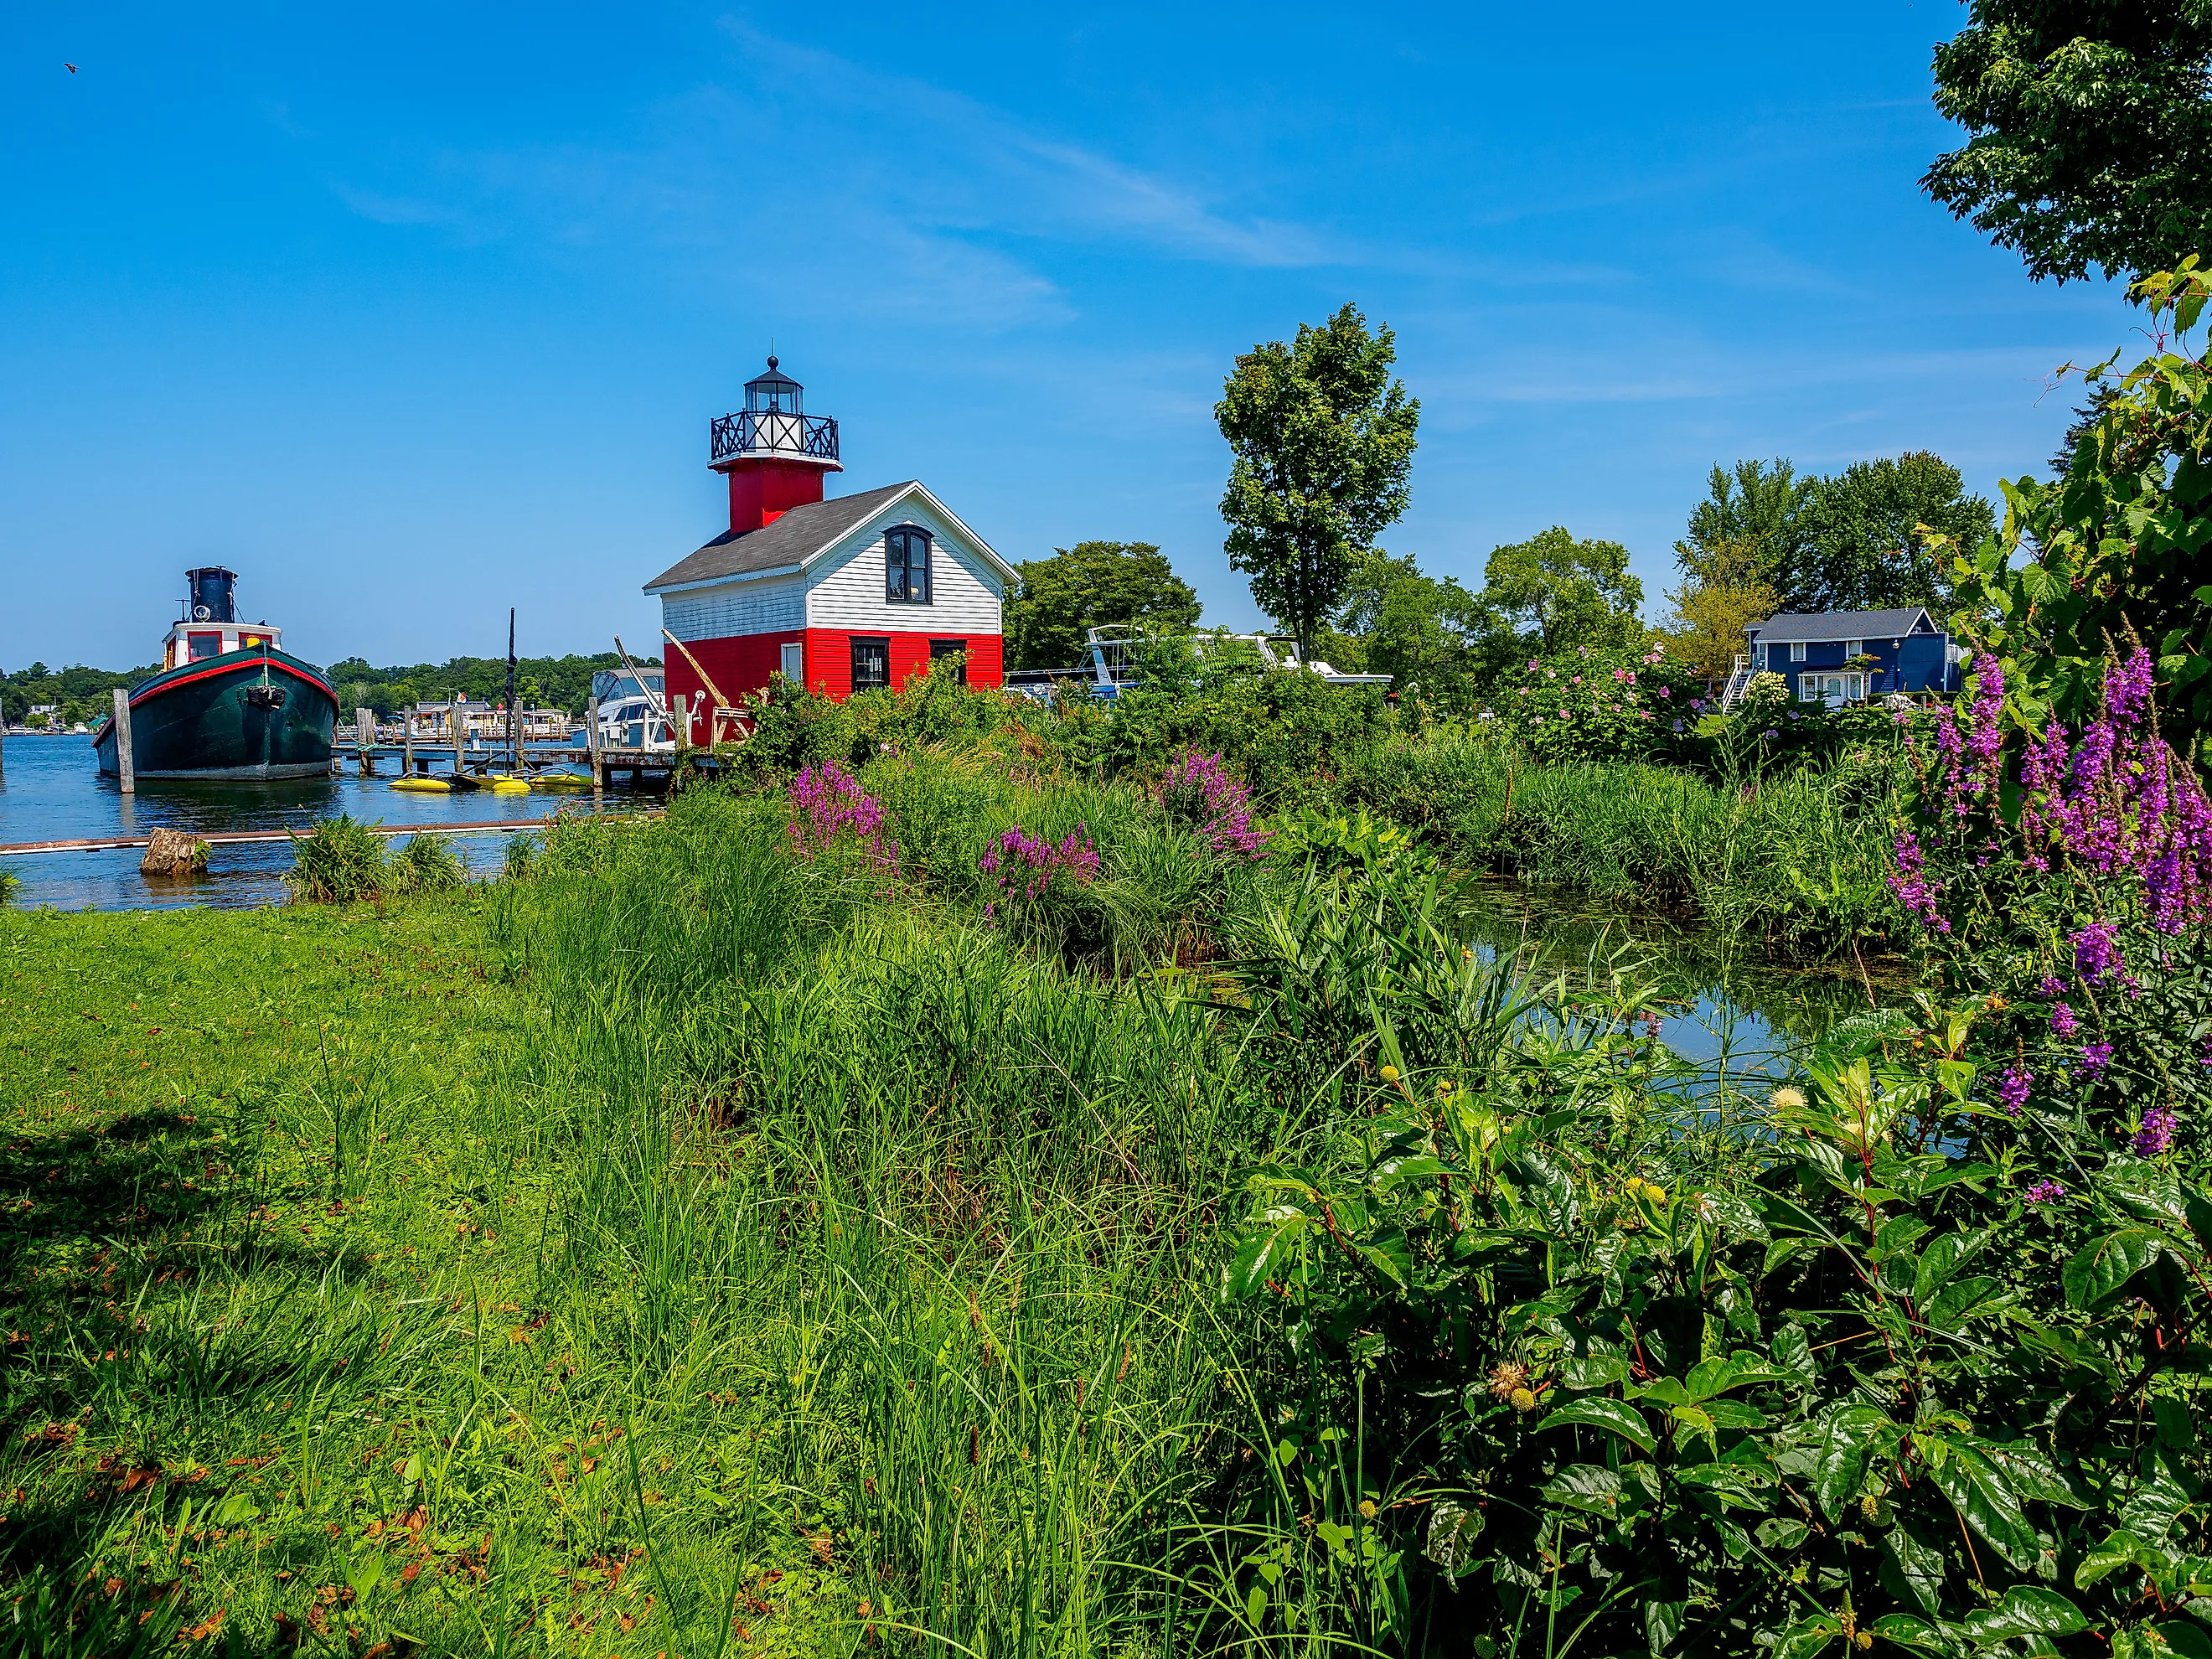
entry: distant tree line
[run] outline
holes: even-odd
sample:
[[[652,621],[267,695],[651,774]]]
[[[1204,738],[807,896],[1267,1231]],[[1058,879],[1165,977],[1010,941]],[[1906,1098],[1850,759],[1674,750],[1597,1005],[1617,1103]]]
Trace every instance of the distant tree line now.
[[[374,667],[358,656],[340,660],[325,671],[344,711],[365,706],[384,716],[422,701],[442,701],[455,694],[489,702],[504,697],[507,669],[504,658],[456,657],[441,665]],[[97,720],[108,707],[112,689],[127,688],[160,672],[158,664],[119,672],[78,665],[55,670],[36,661],[27,669],[0,674],[0,718],[11,724],[22,724],[33,707],[55,706],[62,726]],[[518,659],[518,696],[529,706],[557,708],[578,715],[586,703],[594,672],[622,667],[621,657],[611,653]],[[634,658],[641,665],[660,665],[659,657]]]

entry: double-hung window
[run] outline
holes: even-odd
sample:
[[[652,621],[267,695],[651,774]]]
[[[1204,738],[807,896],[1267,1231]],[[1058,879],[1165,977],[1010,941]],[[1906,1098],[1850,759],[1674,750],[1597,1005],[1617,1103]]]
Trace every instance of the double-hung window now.
[[[1790,642],[1789,660],[1793,663],[1803,663],[1807,659],[1807,648],[1806,642],[1802,641],[1794,641]]]
[[[957,684],[967,684],[967,668],[965,657],[969,643],[964,639],[933,639],[930,642],[930,656],[934,673],[936,663],[940,659],[957,656],[962,659],[953,673]]]
[[[931,538],[927,531],[909,526],[894,527],[886,533],[886,599],[891,603],[931,604]]]

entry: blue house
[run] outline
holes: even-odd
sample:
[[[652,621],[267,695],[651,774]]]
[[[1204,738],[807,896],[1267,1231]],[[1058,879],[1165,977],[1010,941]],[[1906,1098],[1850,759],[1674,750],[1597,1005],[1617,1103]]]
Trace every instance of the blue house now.
[[[1836,706],[1871,696],[1951,692],[1959,689],[1964,655],[1923,606],[1876,611],[1816,614],[1780,613],[1747,629],[1749,648],[1745,665],[1732,678],[1730,702],[1753,672],[1771,672],[1784,676],[1796,701]]]

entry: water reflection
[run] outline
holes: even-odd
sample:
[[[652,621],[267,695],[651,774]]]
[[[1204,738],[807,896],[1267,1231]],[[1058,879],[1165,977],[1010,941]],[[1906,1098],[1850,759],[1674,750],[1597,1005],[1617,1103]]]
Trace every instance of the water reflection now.
[[[391,778],[342,777],[263,782],[143,780],[134,795],[123,795],[114,779],[97,774],[88,736],[9,736],[0,753],[0,843],[143,834],[159,825],[206,833],[231,830],[307,828],[315,818],[341,812],[388,825],[540,819],[559,810],[591,810],[592,797],[586,793],[411,793],[391,789]],[[282,876],[293,862],[289,842],[214,848],[209,871],[193,878],[142,877],[136,852],[118,850],[6,857],[0,866],[19,878],[14,904],[70,908],[157,908],[193,904],[252,906],[280,902],[287,896]],[[498,868],[504,857],[503,836],[451,837],[464,862],[480,873]],[[635,798],[610,790],[607,802],[629,806]]]
[[[1910,987],[1899,963],[1883,958],[1790,961],[1756,940],[1645,915],[1633,915],[1562,892],[1486,881],[1474,888],[1469,935],[1488,951],[1512,955],[1525,971],[1545,979],[1564,975],[1571,991],[1606,998],[1626,986],[1644,989],[1643,1006],[1657,1020],[1657,1038],[1693,1070],[1692,1090],[1703,1093],[1730,1085],[1755,1087],[1789,1073],[1791,1057],[1823,1036],[1839,1018],[1902,1000]]]

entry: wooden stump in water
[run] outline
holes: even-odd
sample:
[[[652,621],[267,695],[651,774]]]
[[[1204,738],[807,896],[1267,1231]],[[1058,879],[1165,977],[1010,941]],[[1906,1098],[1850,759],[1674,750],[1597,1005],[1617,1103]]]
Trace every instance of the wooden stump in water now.
[[[142,874],[165,876],[190,875],[205,868],[208,856],[208,843],[185,832],[167,828],[155,828],[151,832],[149,844],[141,861]]]

